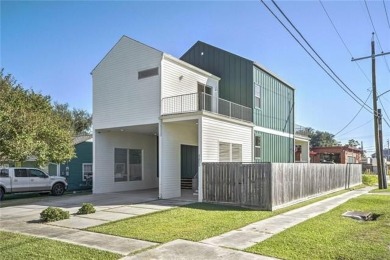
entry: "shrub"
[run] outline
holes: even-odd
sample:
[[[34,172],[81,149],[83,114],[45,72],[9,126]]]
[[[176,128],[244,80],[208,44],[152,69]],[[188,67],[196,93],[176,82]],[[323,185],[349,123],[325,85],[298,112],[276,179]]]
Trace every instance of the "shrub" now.
[[[91,203],[83,203],[81,208],[78,210],[77,214],[88,214],[95,213],[96,211],[94,207]]]
[[[377,185],[378,183],[378,179],[377,175],[371,175],[373,174],[367,175],[369,174],[363,174],[362,179],[363,184],[369,186]]]
[[[70,216],[69,211],[65,211],[59,208],[51,207],[46,208],[48,209],[43,210],[40,214],[41,220],[45,222],[51,222],[65,219],[69,219]]]

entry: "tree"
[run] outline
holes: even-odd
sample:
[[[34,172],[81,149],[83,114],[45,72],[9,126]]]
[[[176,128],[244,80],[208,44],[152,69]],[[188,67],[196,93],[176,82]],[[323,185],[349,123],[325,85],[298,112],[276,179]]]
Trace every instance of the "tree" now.
[[[74,136],[75,135],[81,135],[90,134],[90,131],[92,123],[92,117],[86,110],[78,109],[73,108],[73,110],[70,109],[68,104],[67,103],[63,104],[60,104],[56,102],[54,104],[54,111],[60,116],[72,126]]]
[[[72,127],[67,121],[62,119],[58,113],[56,113],[51,103],[51,98],[30,90],[23,89],[10,74],[4,76],[3,69],[0,72],[0,160],[24,161],[29,157],[35,157],[38,165],[44,165],[49,162],[60,163],[71,159],[75,156],[74,151],[72,131]]]
[[[313,131],[310,131],[309,136],[311,138],[310,143],[311,147],[324,147],[335,146],[339,144],[335,139],[333,134],[327,133],[329,132],[320,131],[316,130],[318,131],[311,130]]]
[[[355,148],[360,146],[360,142],[356,140],[352,139],[350,139],[347,144],[349,147],[355,147]]]

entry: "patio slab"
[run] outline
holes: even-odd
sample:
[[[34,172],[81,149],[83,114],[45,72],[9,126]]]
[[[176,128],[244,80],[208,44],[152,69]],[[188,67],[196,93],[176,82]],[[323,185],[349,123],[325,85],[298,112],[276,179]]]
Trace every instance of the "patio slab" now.
[[[88,218],[84,218],[76,216],[75,216],[68,219],[47,223],[49,225],[57,226],[75,229],[82,229],[107,223],[109,221],[104,220],[92,219]]]

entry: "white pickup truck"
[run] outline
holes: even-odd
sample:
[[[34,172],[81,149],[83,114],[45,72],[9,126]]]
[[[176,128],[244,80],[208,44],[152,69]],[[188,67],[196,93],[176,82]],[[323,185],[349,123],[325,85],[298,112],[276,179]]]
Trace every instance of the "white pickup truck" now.
[[[66,180],[64,177],[50,176],[43,172],[42,170],[34,168],[17,167],[11,168],[0,168],[0,200],[2,200],[4,194],[12,193],[25,192],[51,192],[55,196],[59,196],[63,194],[67,188],[68,185]]]

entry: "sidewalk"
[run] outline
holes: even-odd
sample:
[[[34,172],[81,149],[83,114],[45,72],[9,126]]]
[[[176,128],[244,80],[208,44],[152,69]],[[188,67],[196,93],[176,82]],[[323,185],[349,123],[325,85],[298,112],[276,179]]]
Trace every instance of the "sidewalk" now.
[[[272,236],[300,223],[326,212],[344,203],[350,199],[357,197],[370,191],[373,187],[366,187],[361,189],[352,191],[314,203],[261,221],[254,223],[233,231],[201,241],[202,243],[241,250],[247,248],[265,240]]]

